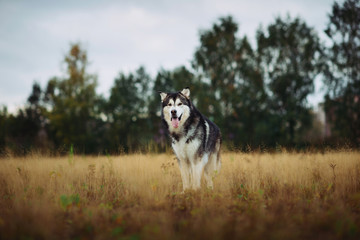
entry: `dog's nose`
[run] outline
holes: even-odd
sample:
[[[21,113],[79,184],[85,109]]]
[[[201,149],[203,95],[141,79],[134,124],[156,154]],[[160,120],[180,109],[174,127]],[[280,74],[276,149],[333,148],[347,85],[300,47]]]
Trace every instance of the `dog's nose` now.
[[[172,115],[176,115],[177,111],[176,110],[172,110],[171,113]]]

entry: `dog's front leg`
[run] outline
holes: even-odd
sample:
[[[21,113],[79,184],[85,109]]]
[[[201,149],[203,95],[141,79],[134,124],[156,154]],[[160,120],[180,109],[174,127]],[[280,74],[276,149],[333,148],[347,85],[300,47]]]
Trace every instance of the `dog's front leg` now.
[[[194,157],[192,162],[191,160],[192,170],[192,187],[195,191],[196,190],[201,188],[201,179],[204,169],[204,168],[208,161],[208,156],[206,153],[204,156],[200,157]]]
[[[183,191],[190,189],[191,167],[189,161],[181,159],[181,160],[178,161],[181,175],[183,186]]]
[[[192,164],[192,181],[191,186],[192,184],[192,189],[196,190],[200,189],[201,185],[201,179],[203,171],[204,166],[202,161],[198,161]]]

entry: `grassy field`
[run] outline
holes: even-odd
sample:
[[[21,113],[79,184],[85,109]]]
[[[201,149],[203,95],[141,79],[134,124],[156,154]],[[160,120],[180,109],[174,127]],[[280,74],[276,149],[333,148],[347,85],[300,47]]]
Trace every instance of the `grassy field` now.
[[[177,163],[173,155],[154,155],[148,154],[90,157],[70,155],[66,157],[51,158],[34,155],[23,158],[9,158],[0,159],[0,239],[248,239],[360,239],[360,153],[348,151],[323,153],[278,153],[274,154],[258,153],[222,153],[222,170],[214,180],[214,190],[203,189],[197,192],[189,192],[181,193],[182,185]]]

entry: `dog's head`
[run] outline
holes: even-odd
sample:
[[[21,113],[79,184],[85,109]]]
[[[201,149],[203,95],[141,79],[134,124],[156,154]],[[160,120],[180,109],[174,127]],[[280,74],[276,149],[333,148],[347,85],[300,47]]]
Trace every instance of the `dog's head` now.
[[[190,92],[189,88],[186,88],[181,91],[176,93],[169,93],[159,92],[161,97],[162,105],[162,114],[163,118],[166,122],[169,128],[170,132],[179,132],[190,115],[191,106],[190,97]]]

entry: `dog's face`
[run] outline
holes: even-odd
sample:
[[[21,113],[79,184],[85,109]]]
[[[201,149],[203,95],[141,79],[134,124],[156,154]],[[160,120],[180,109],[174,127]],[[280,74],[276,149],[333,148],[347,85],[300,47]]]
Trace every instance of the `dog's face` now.
[[[162,103],[163,118],[167,123],[169,127],[170,132],[179,132],[183,125],[190,116],[190,110],[191,106],[190,99],[190,91],[187,87],[180,92],[176,93],[166,93],[160,92],[161,99]]]

